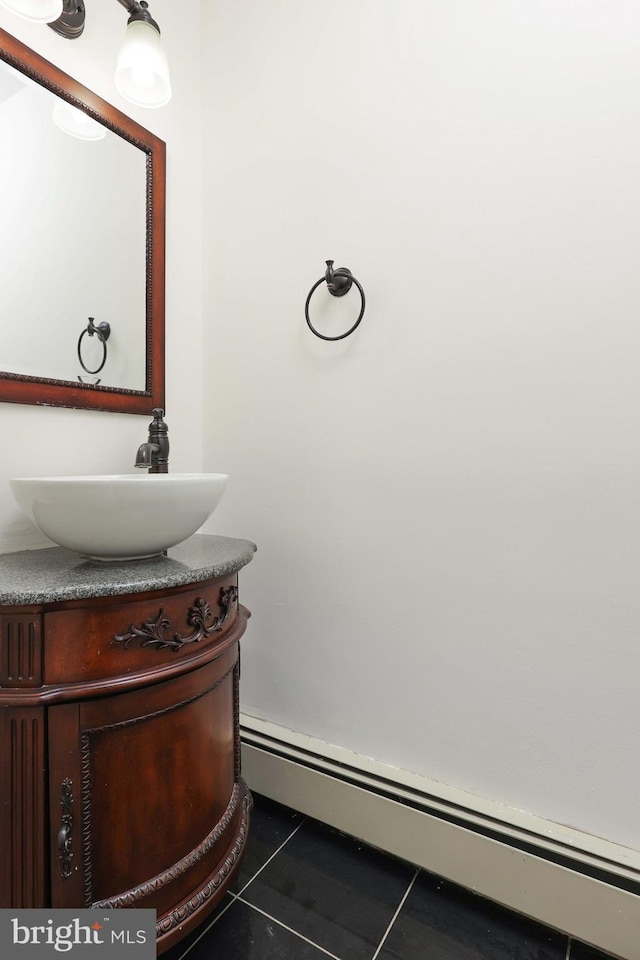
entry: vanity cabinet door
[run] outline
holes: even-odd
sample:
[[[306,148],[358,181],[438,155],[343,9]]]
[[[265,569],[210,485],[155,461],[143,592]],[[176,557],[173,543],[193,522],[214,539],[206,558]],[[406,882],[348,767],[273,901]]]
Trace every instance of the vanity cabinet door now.
[[[237,732],[238,690],[238,646],[236,642],[216,659],[180,676],[141,689],[53,707],[49,710],[50,821],[52,906],[153,907],[160,917],[175,915],[176,907],[198,897],[207,897],[215,906],[217,888],[230,869],[219,869],[242,846],[237,837],[245,828],[247,801],[239,773],[239,742]]]

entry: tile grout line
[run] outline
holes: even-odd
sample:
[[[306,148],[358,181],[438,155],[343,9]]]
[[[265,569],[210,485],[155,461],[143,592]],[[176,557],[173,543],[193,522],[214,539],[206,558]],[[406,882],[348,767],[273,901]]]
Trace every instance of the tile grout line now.
[[[339,960],[341,959],[318,944],[271,915],[255,905],[244,899],[242,896],[238,895],[236,899],[275,923],[279,926],[296,936],[334,960]]]
[[[388,925],[376,950],[371,960],[376,960],[402,908],[413,887],[419,872],[417,868],[391,920]]]
[[[304,817],[291,833],[280,845],[265,862],[247,882],[241,889],[238,894],[233,896],[241,897],[241,895],[253,881],[267,866],[274,858],[292,838],[295,834],[306,821],[307,817]]]
[[[197,938],[186,949],[177,960],[183,960],[203,937],[206,936],[216,922],[233,904],[238,899],[240,899],[240,895],[286,844],[300,828],[307,818],[303,817],[301,821],[292,831],[262,866],[241,889],[239,895],[227,890],[227,895],[232,898],[223,909],[217,911],[211,921]],[[246,903],[243,899],[241,902]]]
[[[187,956],[200,940],[208,934],[212,927],[217,921],[235,902],[237,898],[236,894],[229,893],[228,895],[232,898],[230,902],[226,904],[223,909],[217,911],[211,921],[202,932],[185,950],[177,960],[183,960]]]

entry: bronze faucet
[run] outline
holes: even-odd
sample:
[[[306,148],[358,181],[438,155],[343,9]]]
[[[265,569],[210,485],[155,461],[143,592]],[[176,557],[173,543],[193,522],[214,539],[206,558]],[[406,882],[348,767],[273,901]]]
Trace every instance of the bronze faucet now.
[[[148,472],[152,474],[159,473],[168,473],[169,449],[168,428],[163,418],[164,410],[160,408],[154,408],[152,412],[154,419],[149,425],[148,441],[140,446],[137,452],[135,467],[142,468],[148,468]]]

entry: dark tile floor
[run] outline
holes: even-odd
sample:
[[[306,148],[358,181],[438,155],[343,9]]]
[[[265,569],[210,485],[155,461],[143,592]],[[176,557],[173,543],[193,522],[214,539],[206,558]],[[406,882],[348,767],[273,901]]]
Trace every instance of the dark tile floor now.
[[[232,893],[228,893],[215,914],[183,942],[163,956],[163,960],[282,960],[452,960],[607,960],[605,955],[425,872],[262,797],[256,796],[248,848]]]

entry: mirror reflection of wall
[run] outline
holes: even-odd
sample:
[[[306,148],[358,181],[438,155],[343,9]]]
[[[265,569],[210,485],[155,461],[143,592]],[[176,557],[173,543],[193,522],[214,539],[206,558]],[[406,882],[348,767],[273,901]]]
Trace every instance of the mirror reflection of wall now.
[[[3,227],[0,237],[0,371],[77,382],[79,375],[90,382],[77,357],[78,340],[90,317],[111,324],[107,361],[100,373],[102,385],[133,390],[145,390],[146,355],[145,302],[146,251],[146,153],[104,128],[101,140],[80,139],[64,131],[53,119],[54,105],[62,102],[51,92],[0,61],[0,205]],[[102,346],[97,337],[83,339],[85,364],[92,369],[102,360]]]

